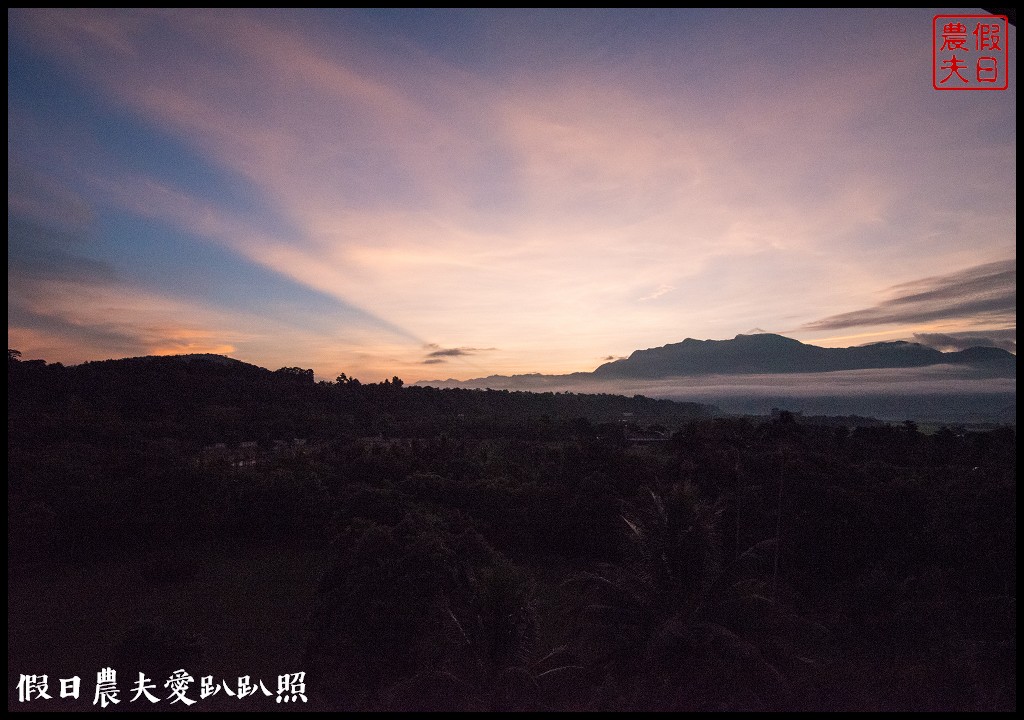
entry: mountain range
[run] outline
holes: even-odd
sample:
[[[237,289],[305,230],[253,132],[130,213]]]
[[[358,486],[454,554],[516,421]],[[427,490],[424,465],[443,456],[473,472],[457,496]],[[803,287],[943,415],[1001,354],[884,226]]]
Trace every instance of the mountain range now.
[[[660,347],[634,351],[630,356],[602,364],[592,372],[579,372],[561,376],[526,375],[518,376],[493,376],[462,382],[475,384],[487,380],[522,378],[570,378],[574,380],[592,379],[596,380],[627,379],[647,380],[674,377],[718,375],[812,373],[875,369],[917,368],[938,365],[969,366],[995,377],[1015,377],[1016,357],[1007,351],[992,347],[974,347],[954,352],[943,352],[924,345],[904,341],[884,342],[845,348],[827,348],[804,343],[778,334],[738,334],[732,340],[698,340],[690,338]],[[423,384],[448,384],[456,381],[439,381],[423,382]]]
[[[898,421],[908,419],[946,423],[1016,423],[1016,355],[995,347],[974,347],[954,352],[943,352],[921,344],[899,341],[844,348],[825,348],[771,333],[740,334],[729,340],[685,340],[681,342],[633,352],[631,356],[602,364],[593,371],[559,375],[527,374],[508,376],[494,375],[480,379],[421,381],[418,385],[446,388],[469,388],[539,392],[607,393],[713,404],[726,413],[762,415],[777,407],[813,415],[858,415]]]
[[[886,368],[906,368],[945,364],[980,364],[993,369],[1015,369],[1015,355],[996,347],[976,347],[954,352],[943,352],[924,345],[904,341],[882,342],[857,347],[837,348],[820,347],[775,334],[765,333],[749,335],[740,334],[731,340],[700,340],[690,339],[656,348],[635,351],[627,358],[606,363],[597,368],[593,374],[598,377],[655,378],[684,375],[764,373],[797,373]]]

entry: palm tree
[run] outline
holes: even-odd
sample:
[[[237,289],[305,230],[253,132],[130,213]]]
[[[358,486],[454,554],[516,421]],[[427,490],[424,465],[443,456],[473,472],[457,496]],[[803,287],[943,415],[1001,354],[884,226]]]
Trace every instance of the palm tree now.
[[[801,618],[786,601],[772,597],[775,539],[761,541],[725,566],[718,557],[717,524],[722,509],[701,507],[687,490],[676,486],[663,496],[646,489],[636,501],[623,504],[621,517],[626,560],[618,564],[605,563],[569,578],[566,583],[581,588],[582,621],[577,641],[580,651],[603,676],[600,686],[608,690],[604,703],[608,709],[690,710],[767,709],[783,706],[791,691],[777,664],[798,655],[809,662],[824,629]]]

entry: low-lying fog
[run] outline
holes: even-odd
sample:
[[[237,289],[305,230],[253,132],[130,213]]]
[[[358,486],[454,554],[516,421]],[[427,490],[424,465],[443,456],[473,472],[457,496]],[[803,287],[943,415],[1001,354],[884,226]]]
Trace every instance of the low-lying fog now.
[[[539,375],[497,376],[466,381],[435,381],[418,383],[439,387],[484,388],[549,392],[603,393],[635,395],[712,404],[729,413],[766,413],[775,407],[812,414],[841,415],[857,414],[891,420],[913,419],[946,422],[1015,422],[1016,377],[995,377],[973,367],[945,365],[918,368],[849,370],[825,373],[757,374],[682,376],[652,380],[596,379],[587,374],[552,376]]]

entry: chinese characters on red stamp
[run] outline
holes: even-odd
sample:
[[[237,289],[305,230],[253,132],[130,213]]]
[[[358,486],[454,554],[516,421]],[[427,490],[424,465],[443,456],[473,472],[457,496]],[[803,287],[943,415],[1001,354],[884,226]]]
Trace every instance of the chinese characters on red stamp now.
[[[1006,16],[985,14],[981,15],[936,15],[933,19],[933,87],[937,90],[1005,90],[1008,86],[1008,22]]]

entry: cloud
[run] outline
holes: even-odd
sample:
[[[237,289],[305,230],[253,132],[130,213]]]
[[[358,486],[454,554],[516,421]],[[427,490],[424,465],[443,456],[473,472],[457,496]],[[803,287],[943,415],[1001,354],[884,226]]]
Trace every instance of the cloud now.
[[[13,305],[9,310],[9,340],[16,345],[37,348],[45,337],[51,342],[88,348],[102,348],[106,354],[121,356],[139,355],[148,349],[139,329],[114,322],[82,322],[75,318],[52,312],[37,312]],[[87,353],[76,360],[98,359],[107,355],[91,357]],[[43,350],[43,355],[54,356]],[[47,347],[44,341],[41,346]]]
[[[8,200],[9,214],[31,219],[36,223],[54,226],[70,231],[79,231],[93,223],[95,216],[93,208],[76,192],[57,179],[29,167],[15,157],[9,149],[8,186]]]
[[[1007,413],[1012,418],[1016,392],[1016,377],[994,376],[983,368],[951,365],[937,365],[921,368],[869,369],[819,373],[736,375],[667,378],[658,380],[604,380],[588,377],[534,375],[510,377],[493,376],[470,381],[436,380],[421,383],[438,387],[470,387],[543,392],[608,393],[630,396],[634,395],[713,404],[727,412],[765,414],[774,406],[813,414],[870,416],[892,420],[914,418],[953,422],[975,421],[1006,422]]]
[[[428,353],[428,357],[455,357],[474,354],[471,349],[457,348],[452,348],[450,349],[446,349],[436,350]]]
[[[1009,259],[977,266],[949,275],[929,277],[891,287],[887,291],[892,297],[872,307],[830,316],[804,325],[806,330],[827,330],[887,324],[908,324],[942,320],[971,321],[985,320],[1015,324],[1016,314],[1016,280],[1015,259]]]
[[[656,299],[670,292],[675,289],[674,286],[662,283],[650,293],[642,297],[637,299],[642,302]]]
[[[655,380],[611,380],[591,377],[535,375],[495,376],[467,381],[445,381],[445,386],[540,391],[565,391],[587,393],[643,394],[650,397],[713,402],[717,399],[738,396],[764,397],[781,396],[804,397],[824,396],[919,395],[953,393],[1000,393],[1015,394],[1016,377],[995,377],[983,368],[952,365],[935,365],[921,368],[865,369],[819,373],[715,375],[696,377],[674,377]]]
[[[464,347],[444,348],[436,343],[430,343],[423,346],[430,351],[425,357],[421,364],[437,364],[447,362],[448,358],[464,358],[471,357],[483,352],[493,352],[498,348],[482,348]]]
[[[473,355],[482,352],[488,352],[496,350],[496,348],[475,348],[469,347],[447,348],[441,348],[436,344],[431,344],[426,347],[433,348],[438,348],[427,354],[427,356],[436,358],[443,357],[457,357]]]
[[[80,231],[46,227],[33,220],[16,217],[14,211],[9,211],[8,230],[8,262],[9,286],[22,281],[49,279],[54,280],[61,279],[81,282],[104,283],[114,280],[115,272],[109,263],[86,256],[82,251],[88,244],[86,236]]]
[[[1016,328],[1011,329],[982,331],[969,333],[946,334],[942,333],[914,333],[914,340],[920,343],[945,352],[962,350],[973,347],[997,347],[1016,354]]]
[[[418,338],[405,328],[389,321],[351,301],[338,288],[352,284],[343,268],[327,263],[311,249],[291,239],[265,233],[243,216],[206,201],[170,184],[146,176],[127,173],[120,179],[95,174],[89,178],[89,185],[105,202],[132,213],[166,223],[224,247],[253,263],[263,266],[332,300],[336,311],[352,324],[371,327],[405,340],[419,342]]]

